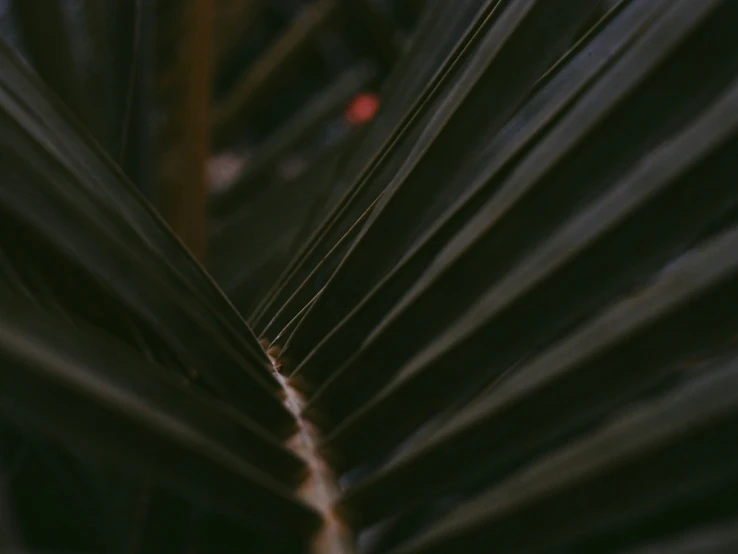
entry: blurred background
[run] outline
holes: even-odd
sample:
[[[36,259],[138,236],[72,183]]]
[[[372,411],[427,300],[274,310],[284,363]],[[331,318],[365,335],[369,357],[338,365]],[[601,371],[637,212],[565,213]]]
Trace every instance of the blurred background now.
[[[188,248],[206,265],[221,284],[249,294],[234,294],[243,311],[251,309],[269,282],[277,277],[304,237],[320,222],[344,191],[332,175],[341,169],[340,151],[356,143],[364,125],[381,109],[381,91],[400,54],[407,49],[426,2],[419,0],[55,0],[39,3],[22,0],[1,0],[0,5],[0,33],[62,99],[161,214]],[[261,248],[238,248],[252,257],[234,259],[233,241],[261,244]],[[316,175],[320,160],[330,160],[331,167]]]

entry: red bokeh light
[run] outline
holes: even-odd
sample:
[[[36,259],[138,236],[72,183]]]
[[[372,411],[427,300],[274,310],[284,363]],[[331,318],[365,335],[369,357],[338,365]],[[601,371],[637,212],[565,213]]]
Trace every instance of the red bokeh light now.
[[[372,93],[361,93],[354,97],[345,110],[344,116],[347,122],[353,125],[359,125],[370,121],[375,115],[378,110],[380,102],[378,96]]]

